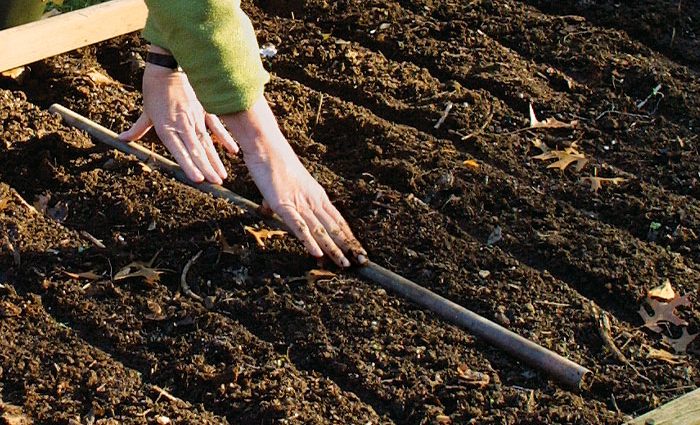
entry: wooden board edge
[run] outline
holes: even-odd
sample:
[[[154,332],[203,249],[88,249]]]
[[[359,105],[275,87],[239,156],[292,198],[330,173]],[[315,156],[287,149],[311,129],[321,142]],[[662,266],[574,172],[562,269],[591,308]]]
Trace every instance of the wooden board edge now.
[[[655,425],[700,425],[700,387],[655,409],[626,423],[626,425],[644,425],[653,423]]]
[[[113,0],[97,5],[0,31],[0,72],[8,70],[92,44],[124,34],[142,29],[145,24],[148,12],[144,0]]]

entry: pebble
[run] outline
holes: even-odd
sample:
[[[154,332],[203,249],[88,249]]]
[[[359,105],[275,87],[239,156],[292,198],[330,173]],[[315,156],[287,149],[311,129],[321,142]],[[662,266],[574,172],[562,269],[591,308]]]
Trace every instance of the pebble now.
[[[491,272],[487,270],[480,270],[478,273],[479,276],[484,279],[488,278],[491,274]]]

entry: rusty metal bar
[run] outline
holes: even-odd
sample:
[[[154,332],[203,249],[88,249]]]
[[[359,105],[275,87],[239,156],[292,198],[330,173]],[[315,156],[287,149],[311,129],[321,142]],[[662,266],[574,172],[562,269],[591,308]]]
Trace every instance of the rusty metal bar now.
[[[469,331],[531,366],[546,373],[558,381],[570,387],[579,388],[586,385],[592,371],[511,331],[417,284],[371,261],[366,265],[355,269],[358,274],[437,314],[447,320]],[[257,212],[259,205],[219,185],[208,183],[194,183],[189,180],[179,166],[174,162],[143,147],[137,143],[120,141],[114,132],[58,104],[53,104],[49,110],[62,116],[65,122],[87,132],[98,140],[126,153],[134,155],[140,160],[170,173],[178,180],[200,190],[225,199],[248,211]],[[277,219],[276,224],[281,227],[287,227]]]

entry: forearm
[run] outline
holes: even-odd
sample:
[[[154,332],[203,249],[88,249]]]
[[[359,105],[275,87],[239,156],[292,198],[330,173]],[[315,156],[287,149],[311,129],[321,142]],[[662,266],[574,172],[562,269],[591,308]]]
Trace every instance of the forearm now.
[[[260,60],[258,45],[252,25],[247,17],[241,9],[239,0],[146,0],[149,10],[149,17],[143,36],[155,45],[171,52],[188,76],[190,81],[202,104],[208,112],[218,114],[228,114],[249,109],[262,95],[264,84],[270,79]]]

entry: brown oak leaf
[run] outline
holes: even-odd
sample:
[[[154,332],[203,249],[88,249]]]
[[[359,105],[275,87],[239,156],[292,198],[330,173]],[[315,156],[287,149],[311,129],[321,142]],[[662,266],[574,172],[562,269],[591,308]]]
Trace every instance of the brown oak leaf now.
[[[161,274],[167,271],[171,271],[172,270],[153,268],[152,266],[160,252],[159,250],[148,262],[138,261],[131,262],[118,271],[114,276],[114,281],[116,281],[134,277],[143,277],[147,284],[152,285],[159,282]]]
[[[659,325],[660,322],[669,322],[678,326],[687,326],[687,322],[676,315],[674,310],[679,306],[689,306],[690,302],[687,294],[680,296],[677,295],[668,302],[662,302],[651,298],[647,298],[646,301],[652,309],[654,313],[653,315],[649,315],[643,305],[640,308],[639,313],[644,322],[644,326],[653,331],[661,333],[662,329]]]
[[[663,339],[665,343],[672,347],[676,353],[686,353],[688,347],[695,339],[699,334],[690,334],[686,328],[682,328],[682,336],[676,339],[663,335]]]
[[[287,234],[287,232],[280,230],[276,230],[262,229],[258,230],[253,228],[249,226],[245,226],[244,230],[252,235],[255,239],[257,243],[261,248],[265,248],[265,240],[272,237],[277,236],[283,236]]]
[[[576,171],[580,171],[587,164],[588,160],[583,153],[579,152],[573,144],[571,147],[568,147],[563,150],[551,150],[533,157],[534,159],[543,160],[543,161],[547,160],[556,159],[554,163],[549,164],[547,168],[557,168],[561,170],[565,170],[569,166],[574,163],[576,164],[575,169]]]

